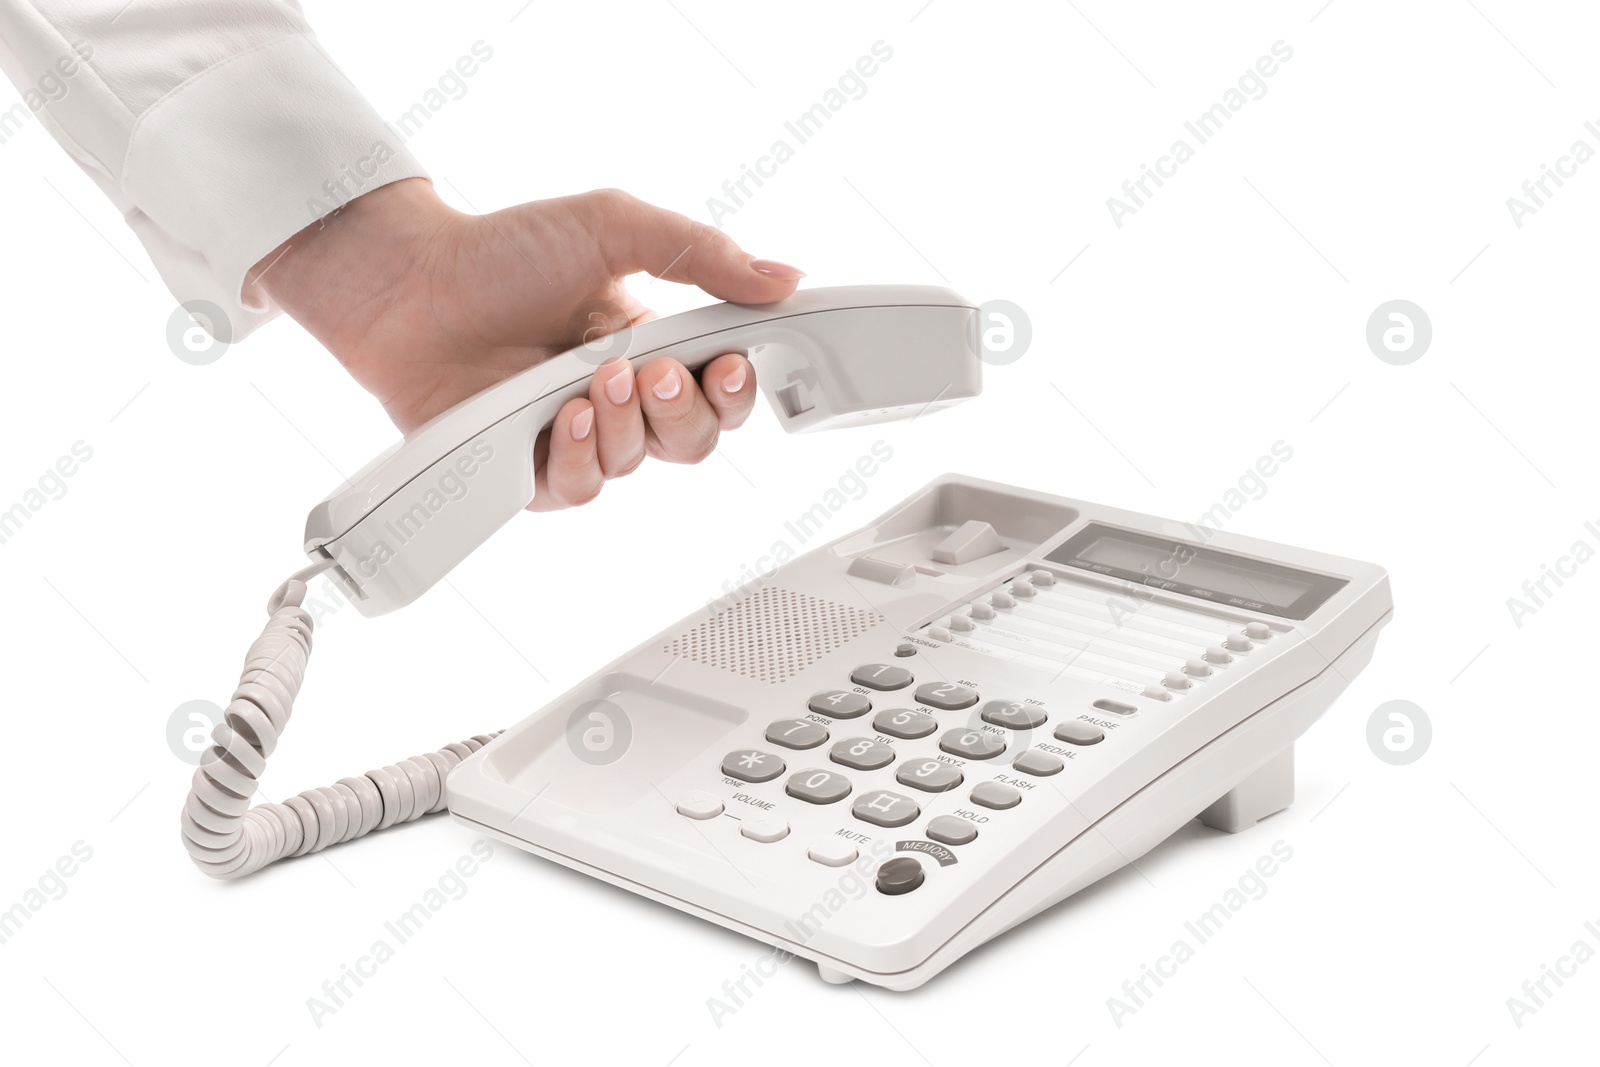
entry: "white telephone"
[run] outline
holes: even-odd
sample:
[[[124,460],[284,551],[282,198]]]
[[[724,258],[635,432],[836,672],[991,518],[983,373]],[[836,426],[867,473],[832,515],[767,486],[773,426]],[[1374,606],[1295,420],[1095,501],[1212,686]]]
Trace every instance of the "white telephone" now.
[[[520,724],[273,804],[249,805],[304,675],[312,623],[299,604],[309,576],[330,569],[369,616],[411,602],[533,498],[532,441],[563,401],[585,389],[594,363],[619,349],[636,362],[671,353],[692,368],[723,351],[747,351],[784,425],[799,430],[901,417],[968,398],[980,390],[976,308],[943,288],[857,287],[807,291],[775,306],[706,308],[625,331],[606,352],[570,352],[457,405],[387,453],[311,512],[306,549],[316,561],[281,586],[183,813],[189,853],[206,873],[228,878],[441,809],[501,840],[817,962],[824,979],[912,989],[976,946],[1142,855],[1191,819],[1237,832],[1293,801],[1293,743],[1367,662],[1392,609],[1386,573],[1376,566],[974,479],[945,475],[862,529],[815,550],[635,648]]]

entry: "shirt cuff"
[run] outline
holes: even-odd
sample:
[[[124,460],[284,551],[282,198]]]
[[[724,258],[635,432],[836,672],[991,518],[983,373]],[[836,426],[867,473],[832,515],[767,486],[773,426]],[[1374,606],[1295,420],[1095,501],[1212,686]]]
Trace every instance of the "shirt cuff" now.
[[[286,36],[238,54],[183,83],[144,112],[133,128],[119,183],[138,210],[127,219],[155,257],[164,279],[180,300],[206,299],[218,304],[230,322],[211,324],[220,339],[236,342],[279,311],[258,285],[246,285],[246,272],[286,240],[353,199],[398,179],[428,176],[392,127],[388,126],[310,36]]]

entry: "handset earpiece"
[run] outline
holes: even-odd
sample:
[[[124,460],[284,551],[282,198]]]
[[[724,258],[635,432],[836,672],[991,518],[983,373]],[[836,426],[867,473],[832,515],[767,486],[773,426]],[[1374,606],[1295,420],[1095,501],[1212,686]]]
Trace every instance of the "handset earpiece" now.
[[[564,403],[587,392],[595,367],[619,354],[638,367],[657,357],[675,357],[693,371],[724,352],[742,352],[752,360],[762,389],[786,431],[797,432],[866,424],[919,415],[975,396],[982,389],[975,305],[946,288],[919,286],[848,286],[809,290],[769,305],[719,304],[645,323],[552,358],[460,403],[415,431],[315,507],[307,518],[305,550],[314,561],[333,561],[330,570],[363,615],[376,616],[403,606],[427,591],[534,498],[533,444]]]

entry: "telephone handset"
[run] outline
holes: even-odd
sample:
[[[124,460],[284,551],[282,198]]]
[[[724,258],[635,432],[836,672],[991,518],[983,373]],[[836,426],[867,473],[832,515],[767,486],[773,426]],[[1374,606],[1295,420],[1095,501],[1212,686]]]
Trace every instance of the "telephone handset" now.
[[[212,877],[239,877],[286,856],[301,855],[445,808],[444,776],[494,735],[483,735],[274,803],[250,806],[261,773],[288,719],[309,658],[313,620],[300,606],[309,578],[330,571],[363,615],[376,616],[404,606],[423,594],[534,498],[533,442],[566,400],[584,394],[596,366],[618,354],[636,365],[671,355],[693,371],[721,353],[739,351],[753,360],[759,383],[785,428],[792,432],[865,424],[918,415],[976,396],[982,385],[976,306],[945,287],[891,286],[818,287],[769,305],[718,304],[641,324],[556,356],[466,400],[429,421],[377,458],[313,509],[306,523],[305,550],[314,562],[294,574],[269,598],[269,622],[248,653],[238,686],[197,772],[181,819],[185,845],[196,864]]]
[[[532,442],[565,402],[588,392],[589,380],[600,361],[621,355],[638,367],[657,357],[672,356],[692,370],[730,350],[747,355],[756,367],[758,383],[787,431],[796,432],[888,421],[951,405],[976,395],[981,387],[974,306],[948,289],[924,286],[847,286],[803,291],[780,303],[759,306],[719,304],[652,321],[609,335],[528,369],[437,416],[377,459],[313,509],[306,524],[305,550],[314,559],[326,559],[361,613],[372,617],[403,606],[421,595],[533,499]]]

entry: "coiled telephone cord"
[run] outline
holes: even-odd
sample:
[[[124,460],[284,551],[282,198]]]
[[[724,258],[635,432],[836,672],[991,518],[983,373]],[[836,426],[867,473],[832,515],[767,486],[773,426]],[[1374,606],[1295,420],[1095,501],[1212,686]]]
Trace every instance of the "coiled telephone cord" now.
[[[307,666],[312,644],[313,618],[302,606],[307,581],[334,564],[323,560],[297,572],[280,586],[268,602],[269,618],[260,636],[251,644],[238,684],[195,774],[181,818],[184,844],[195,865],[214,878],[238,878],[285,857],[305,855],[446,808],[445,779],[451,769],[499,734],[481,735],[322,787],[307,790],[280,803],[251,804],[260,778],[287,724]]]

